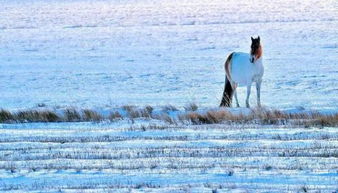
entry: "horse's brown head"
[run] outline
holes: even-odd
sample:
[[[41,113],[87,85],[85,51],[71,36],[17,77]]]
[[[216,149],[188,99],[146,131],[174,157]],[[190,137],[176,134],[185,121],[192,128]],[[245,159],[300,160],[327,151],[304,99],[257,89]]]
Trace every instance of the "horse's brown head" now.
[[[251,53],[250,51],[251,57],[251,61],[252,63],[256,60],[260,58],[262,55],[262,48],[260,42],[260,38],[258,35],[258,38],[255,38],[251,37],[252,42],[251,47]]]

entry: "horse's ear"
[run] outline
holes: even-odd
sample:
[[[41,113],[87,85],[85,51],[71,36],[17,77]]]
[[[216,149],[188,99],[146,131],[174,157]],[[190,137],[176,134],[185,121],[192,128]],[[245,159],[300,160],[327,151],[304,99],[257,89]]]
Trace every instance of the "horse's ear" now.
[[[258,41],[260,41],[260,36],[258,36]]]
[[[251,38],[252,42],[254,39],[252,36]]]

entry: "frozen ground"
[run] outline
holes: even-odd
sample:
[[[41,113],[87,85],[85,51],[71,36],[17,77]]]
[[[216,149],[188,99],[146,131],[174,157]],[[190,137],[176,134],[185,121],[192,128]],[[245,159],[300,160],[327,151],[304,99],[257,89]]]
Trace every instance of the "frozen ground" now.
[[[8,109],[27,108],[43,103],[49,106],[76,106],[90,108],[130,104],[141,105],[164,105],[169,104],[180,106],[193,102],[206,107],[213,107],[219,105],[224,82],[223,64],[230,51],[249,51],[250,35],[260,35],[264,45],[264,56],[265,72],[262,93],[263,104],[275,108],[293,108],[297,106],[314,109],[337,109],[338,99],[337,63],[338,59],[338,2],[334,0],[282,0],[274,1],[264,0],[248,1],[244,0],[216,1],[199,0],[193,1],[149,0],[101,1],[77,0],[73,1],[57,0],[44,1],[40,0],[1,0],[0,13],[0,107]],[[239,96],[243,105],[245,95],[243,89]],[[255,104],[255,91],[250,101]]]
[[[166,126],[157,123],[151,123],[138,120],[134,125],[127,122],[105,123],[51,123],[47,124],[35,123],[12,125],[1,124],[0,145],[0,191],[9,192],[35,191],[40,192],[94,192],[98,191],[109,192],[210,192],[217,190],[216,192],[331,192],[338,191],[338,128],[304,128],[280,126],[236,125]]]

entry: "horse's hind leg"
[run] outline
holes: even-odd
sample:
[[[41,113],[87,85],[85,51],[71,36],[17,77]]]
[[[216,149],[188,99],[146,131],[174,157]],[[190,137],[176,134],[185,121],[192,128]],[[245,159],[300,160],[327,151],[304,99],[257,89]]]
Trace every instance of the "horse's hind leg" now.
[[[247,92],[246,103],[246,107],[249,108],[250,108],[249,101],[249,99],[251,91],[251,83],[247,85]]]

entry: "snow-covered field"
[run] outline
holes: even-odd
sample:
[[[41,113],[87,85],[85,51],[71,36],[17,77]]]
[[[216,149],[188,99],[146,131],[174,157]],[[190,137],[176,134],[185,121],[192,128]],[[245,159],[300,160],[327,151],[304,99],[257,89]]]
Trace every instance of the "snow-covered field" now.
[[[134,125],[124,121],[117,123],[65,123],[1,125],[0,144],[0,190],[7,192],[11,190],[19,192],[25,191],[52,192],[60,191],[69,192],[206,192],[274,192],[331,192],[338,191],[338,133],[337,128],[307,128],[282,126],[236,125],[167,126],[156,123],[151,123],[140,120]]]
[[[262,101],[264,105],[277,108],[292,108],[296,106],[315,109],[338,109],[338,96],[337,65],[338,57],[338,2],[334,0],[279,0],[275,1],[265,0],[248,1],[244,0],[216,1],[203,0],[183,1],[161,0],[96,0],[24,0],[1,0],[0,13],[0,107],[10,109],[34,107],[41,102],[49,106],[75,106],[91,108],[110,106],[135,105],[168,105],[182,106],[192,102],[209,107],[217,106],[220,102],[224,81],[224,62],[228,54],[233,51],[249,51],[251,35],[260,35],[263,41],[265,72],[262,93]],[[245,94],[244,88],[239,94],[243,106]],[[255,103],[255,91],[250,102]]]
[[[15,112],[19,109],[48,109],[58,113],[70,107],[77,109],[93,109],[107,116],[114,110],[122,110],[124,105],[135,105],[142,108],[146,105],[153,105],[155,113],[164,106],[170,104],[182,109],[188,104],[195,103],[200,107],[199,112],[215,109],[219,105],[224,84],[224,61],[231,51],[249,51],[250,36],[260,35],[263,43],[265,72],[262,88],[262,104],[270,109],[280,109],[284,112],[310,112],[314,110],[325,113],[338,112],[338,0],[257,0],[253,1],[243,0],[184,0],[180,1],[166,0],[0,0],[0,107]],[[122,112],[124,119],[119,121],[94,123],[79,122],[0,124],[0,191],[7,192],[210,192],[338,192],[338,127],[309,127],[285,125],[231,124],[191,125],[183,123],[170,125],[160,120],[138,118],[130,121]],[[245,89],[239,88],[240,104],[244,105]],[[248,113],[250,109],[230,109],[236,113]],[[256,96],[254,91],[250,103],[255,106]],[[173,117],[183,112],[167,113]]]

